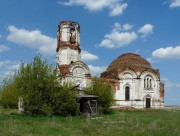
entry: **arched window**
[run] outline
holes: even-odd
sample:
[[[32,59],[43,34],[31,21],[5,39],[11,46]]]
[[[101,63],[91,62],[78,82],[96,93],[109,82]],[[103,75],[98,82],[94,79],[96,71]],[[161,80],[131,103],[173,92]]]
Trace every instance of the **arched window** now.
[[[125,89],[125,100],[128,101],[130,100],[130,89],[131,88],[127,87]]]
[[[144,79],[144,88],[146,88],[146,79]]]
[[[72,25],[70,25],[70,43],[75,43],[76,41],[76,36],[75,27]]]
[[[149,88],[149,78],[147,78],[147,88]]]
[[[154,81],[152,77],[153,76],[147,75],[144,79],[144,88],[147,89],[152,89],[154,82],[152,81]]]

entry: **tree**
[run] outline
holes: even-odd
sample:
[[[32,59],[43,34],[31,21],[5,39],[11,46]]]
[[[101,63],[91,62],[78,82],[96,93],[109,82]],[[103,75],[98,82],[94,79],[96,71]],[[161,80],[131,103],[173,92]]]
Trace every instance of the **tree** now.
[[[54,90],[51,96],[52,100],[52,106],[54,113],[54,114],[66,116],[69,115],[77,115],[79,111],[78,110],[77,100],[75,99],[77,99],[76,92],[76,88],[72,89],[73,88],[72,85],[68,84],[66,84],[58,86],[56,90]]]
[[[106,113],[111,111],[110,107],[113,105],[114,101],[114,96],[111,85],[105,82],[103,82],[99,79],[95,77],[96,78],[93,78],[90,86],[88,87],[87,87],[86,91],[88,94],[95,95],[99,97],[98,102],[98,107],[100,107],[101,108],[103,113]]]
[[[14,77],[13,75],[9,75],[6,77],[4,77],[2,85],[0,89],[0,94],[1,96],[0,101],[1,105],[2,105],[6,108],[17,108],[18,98],[18,94],[16,88],[15,89]]]
[[[71,86],[63,85],[62,86],[58,80],[57,74],[57,70],[52,65],[48,64],[46,60],[42,60],[40,54],[36,55],[31,63],[26,65],[22,62],[19,69],[14,75],[11,82],[3,87],[2,88],[2,102],[3,106],[7,107],[7,105],[12,108],[15,104],[17,108],[18,99],[19,97],[23,98],[24,104],[24,109],[26,113],[35,114],[40,114],[51,115],[53,114],[68,115],[77,113],[76,95],[74,91],[70,90]],[[11,100],[12,96],[14,98]],[[11,104],[13,103],[14,105]]]
[[[56,79],[57,72],[52,65],[49,65],[46,60],[42,60],[41,56],[39,54],[35,56],[33,60],[30,64],[24,65],[22,62],[21,64],[18,72],[16,73],[15,78],[15,83],[17,88],[19,92],[19,97],[22,97],[24,101],[24,108],[26,112],[37,114],[52,114],[50,95],[54,88],[54,86],[57,86],[58,82]]]

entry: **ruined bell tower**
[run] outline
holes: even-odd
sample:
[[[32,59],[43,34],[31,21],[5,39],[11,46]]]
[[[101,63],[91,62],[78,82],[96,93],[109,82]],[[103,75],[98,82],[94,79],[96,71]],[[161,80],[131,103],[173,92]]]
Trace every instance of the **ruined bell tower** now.
[[[80,58],[80,51],[81,53],[80,44],[80,27],[78,23],[77,22],[69,21],[63,21],[58,24],[57,38],[57,43],[56,56],[58,65],[68,65],[74,62],[82,60]]]
[[[58,26],[57,37],[56,59],[57,65],[60,72],[61,77],[62,75],[63,82],[69,82],[78,83],[84,86],[86,86],[91,76],[90,73],[89,69],[85,63],[81,61],[81,57],[80,40],[80,26],[77,22],[71,21],[61,21]]]

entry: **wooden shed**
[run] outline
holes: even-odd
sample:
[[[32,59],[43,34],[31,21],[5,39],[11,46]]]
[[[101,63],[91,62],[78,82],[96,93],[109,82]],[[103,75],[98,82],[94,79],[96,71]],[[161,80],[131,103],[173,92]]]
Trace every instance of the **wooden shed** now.
[[[97,115],[96,114],[98,113],[97,106],[98,96],[93,95],[89,95],[83,94],[85,95],[81,95],[77,96],[77,100],[79,105],[80,112],[83,114]]]

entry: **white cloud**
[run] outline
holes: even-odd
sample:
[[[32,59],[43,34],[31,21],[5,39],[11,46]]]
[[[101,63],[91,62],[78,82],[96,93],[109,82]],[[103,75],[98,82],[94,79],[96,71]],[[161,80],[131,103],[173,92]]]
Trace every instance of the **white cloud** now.
[[[3,52],[9,50],[10,48],[4,45],[0,45],[0,52]]]
[[[133,25],[128,24],[124,24],[123,26],[123,30],[127,31],[131,29],[133,26]]]
[[[0,68],[6,65],[11,63],[11,61],[0,61]]]
[[[82,49],[81,56],[82,60],[85,61],[93,61],[98,59],[98,56],[92,54],[86,51],[83,51]]]
[[[113,30],[111,31],[127,31],[131,29],[132,29],[133,25],[127,23],[127,24],[122,25],[116,22],[115,24],[114,22]]]
[[[170,3],[170,5],[169,5],[171,8],[180,7],[180,0],[171,0]]]
[[[166,77],[161,79],[161,80],[164,84],[165,86],[165,90],[170,90],[170,88],[174,88],[175,87],[180,88],[180,83],[174,83],[167,78]]]
[[[123,4],[118,3],[116,4],[115,4],[111,6],[110,7],[110,11],[109,15],[112,16],[114,16],[121,15],[123,12],[127,7],[127,3]]]
[[[140,54],[141,50],[139,49],[138,49],[133,52],[136,54]]]
[[[179,83],[175,85],[177,86],[176,87],[180,88],[180,83]]]
[[[165,85],[165,89],[171,88],[175,86],[175,83],[172,83],[169,79],[165,77],[166,78],[161,78],[161,80],[164,84]]]
[[[105,37],[98,46],[102,47],[111,48],[115,48],[125,46],[131,43],[135,40],[136,40],[138,36],[137,35],[136,33],[132,31],[133,32],[123,32],[121,31],[126,31],[131,29],[133,26],[129,24],[126,24],[122,26],[118,23],[115,23],[111,33],[105,35],[104,37]]]
[[[97,66],[97,67],[90,65],[88,65],[89,69],[90,69],[91,75],[95,76],[99,76],[100,74],[101,73],[105,71],[107,67],[101,67]]]
[[[121,24],[120,24],[116,22],[115,22],[113,27],[113,31],[120,31],[122,28]]]
[[[146,37],[147,36],[152,33],[153,33],[153,30],[154,26],[150,24],[145,24],[145,25],[141,27],[138,31],[138,32],[142,34],[142,38]]]
[[[127,7],[129,5],[126,3],[121,3],[121,0],[70,0],[67,2],[62,2],[60,1],[57,3],[62,4],[68,6],[74,6],[72,5],[82,6],[90,11],[98,11],[103,9],[106,8],[110,10],[109,13],[110,16],[114,16],[121,15]]]
[[[6,61],[0,61],[0,68],[2,68],[5,69],[3,68],[10,70],[14,70],[19,68],[20,62],[18,61],[4,60]]]
[[[151,63],[156,62],[158,60],[154,60],[151,56],[151,58],[147,58],[146,60]]]
[[[0,61],[0,85],[3,79],[3,77],[10,75],[13,75],[15,71],[19,69],[20,63],[19,61],[6,60],[4,61]]]
[[[154,60],[165,59],[180,59],[180,46],[176,46],[178,47],[172,47],[160,48],[154,51],[153,51],[152,55],[152,59]]]
[[[7,67],[8,70],[18,70],[20,66],[20,63],[14,63],[16,64],[12,64],[8,66]]]
[[[49,37],[45,35],[42,34],[39,30],[35,30],[31,31],[21,28],[19,29],[12,25],[11,24],[8,28],[9,32],[10,32],[8,36],[7,35],[7,40],[23,46],[38,50],[38,52],[42,53],[44,55],[55,55],[56,42],[56,38]]]

